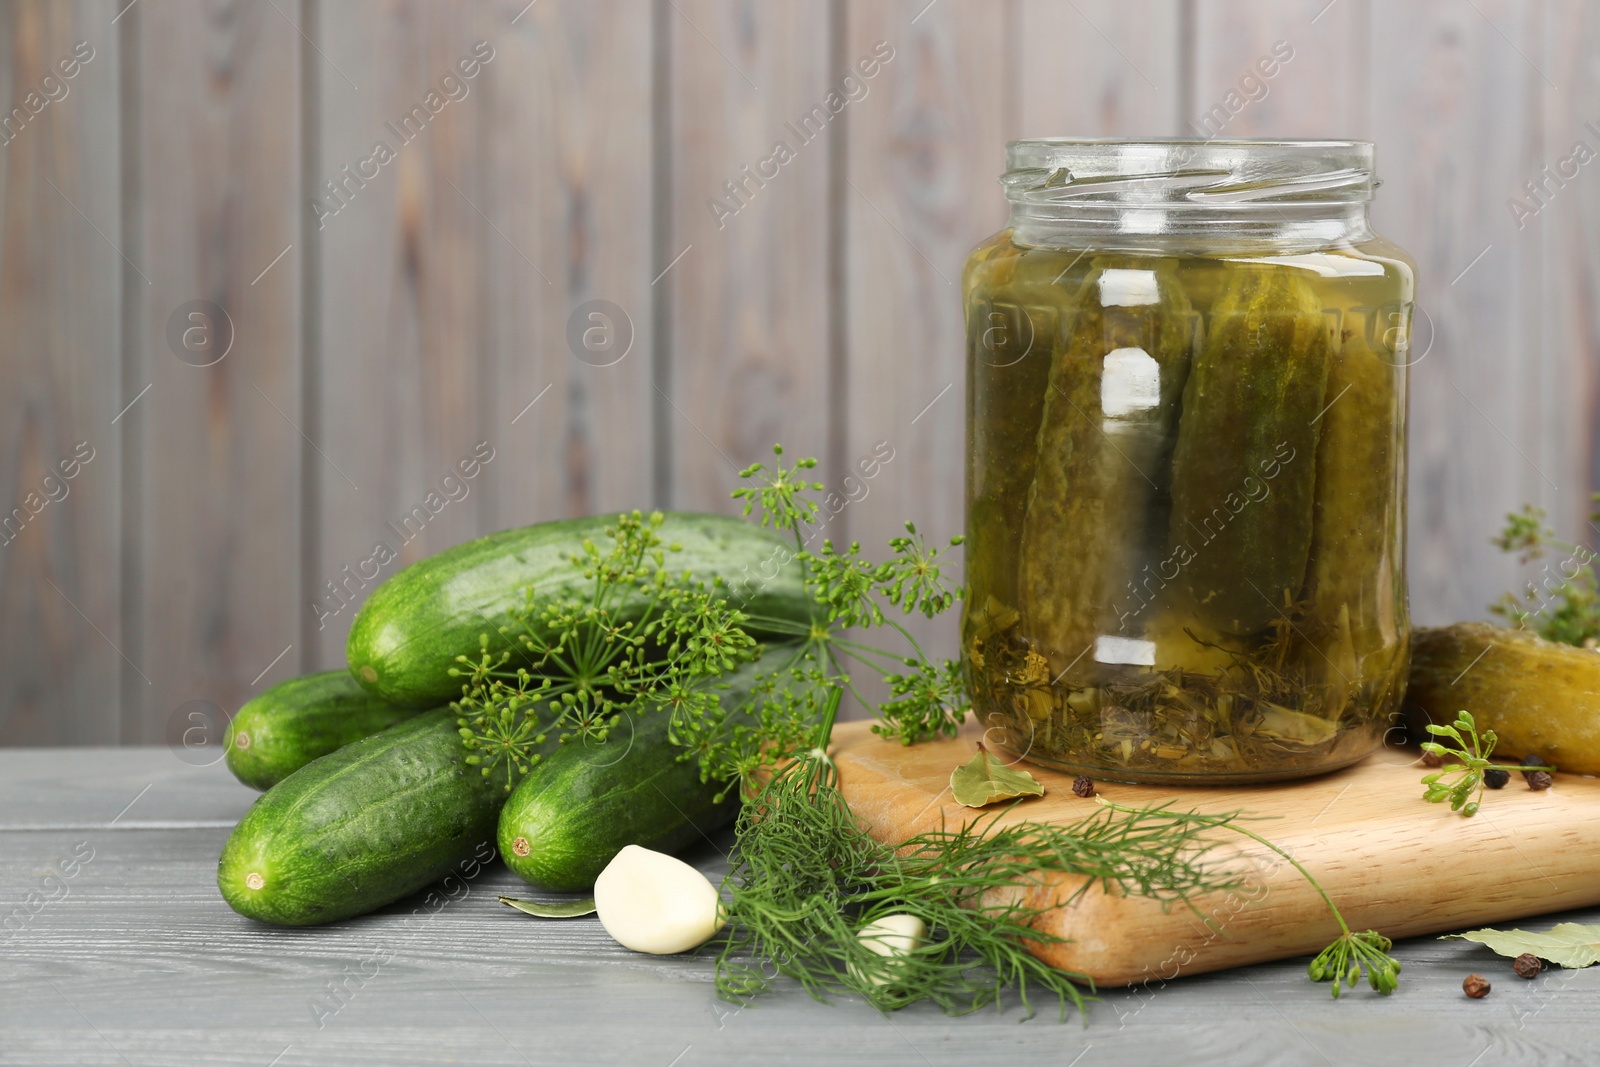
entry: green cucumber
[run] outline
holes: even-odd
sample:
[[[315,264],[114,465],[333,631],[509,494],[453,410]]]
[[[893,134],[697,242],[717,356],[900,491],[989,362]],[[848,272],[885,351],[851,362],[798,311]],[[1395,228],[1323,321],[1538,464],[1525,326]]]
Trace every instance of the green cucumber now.
[[[488,635],[491,652],[507,649],[511,641],[499,632],[512,626],[511,611],[525,605],[528,587],[548,602],[564,598],[588,599],[592,584],[570,558],[586,538],[606,549],[605,527],[616,521],[613,516],[554,521],[503,531],[452,548],[401,570],[374,591],[354,620],[347,643],[347,660],[352,673],[368,691],[400,707],[430,707],[461,698],[461,681],[449,674],[461,655],[478,658],[481,635]],[[759,621],[764,617],[804,624],[809,621],[809,603],[793,547],[774,534],[739,519],[709,514],[670,512],[659,531],[664,543],[682,546],[666,556],[669,570],[723,583],[731,600],[754,618],[750,630],[759,637],[775,635]],[[643,599],[621,600],[611,617],[624,623],[644,608]]]
[[[228,726],[224,741],[226,764],[240,782],[258,790],[266,790],[315,759],[416,715],[416,709],[396,707],[369,694],[346,670],[336,670],[302,676],[278,683],[243,705]]]
[[[552,752],[523,779],[503,808],[498,827],[499,850],[508,867],[531,884],[547,890],[568,892],[588,889],[608,863],[625,846],[633,844],[670,853],[724,826],[738,809],[736,794],[718,804],[719,783],[701,783],[698,761],[681,759],[685,751],[668,739],[668,714],[658,712],[639,717],[625,716],[606,742],[597,744],[575,741]],[[725,677],[729,687],[718,695],[725,709],[747,711],[758,680],[757,665],[748,665]]]
[[[503,786],[465,764],[457,723],[452,713],[441,709],[423,713],[316,760],[292,774],[261,796],[231,833],[219,860],[218,885],[227,903],[238,913],[268,923],[296,926],[330,922],[366,913],[432,884],[493,839],[498,813],[504,799]]]
[[[1051,675],[1070,686],[1092,683],[1097,661],[1090,652],[1100,635],[1117,633],[1123,626],[1114,605],[1124,597],[1123,585],[1147,560],[1159,557],[1147,533],[1150,512],[1158,511],[1165,490],[1173,416],[1191,366],[1194,312],[1170,260],[1098,257],[1055,341],[1036,443],[1035,473],[1019,531],[1017,604],[1033,641],[1049,661]]]
[[[1172,464],[1171,544],[1182,568],[1177,580],[1201,621],[1221,632],[1243,636],[1255,634],[1281,618],[1301,595],[1313,538],[1318,443],[1332,356],[1330,323],[1316,290],[1296,268],[1240,263],[1211,310],[1208,335],[1195,361],[1184,391]]]

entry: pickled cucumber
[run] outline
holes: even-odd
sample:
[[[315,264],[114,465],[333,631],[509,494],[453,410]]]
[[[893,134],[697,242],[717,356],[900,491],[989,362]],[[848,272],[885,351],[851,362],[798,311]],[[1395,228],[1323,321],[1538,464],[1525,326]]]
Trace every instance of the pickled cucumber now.
[[[979,432],[972,435],[967,446],[968,542],[984,543],[1013,536],[1020,523],[1035,467],[1035,439],[1045,400],[1046,381],[1060,316],[1052,301],[1059,298],[1016,277],[1014,259],[990,273],[999,291],[989,290],[969,304],[967,311],[968,345],[975,358],[969,368],[968,404],[997,413]],[[1017,602],[1015,569],[997,569],[981,563],[967,573],[974,603],[983,604],[991,595],[1007,605]],[[1004,557],[991,553],[979,557],[992,563]]]
[[[1171,544],[1187,547],[1194,557],[1181,568],[1178,581],[1196,615],[1220,631],[1238,635],[1255,635],[1280,618],[1299,597],[1311,552],[1316,479],[1316,455],[1331,361],[1330,324],[1315,290],[1298,270],[1280,265],[1234,264],[1235,275],[1212,308],[1207,336],[1184,389],[1172,471]]]
[[[1479,730],[1493,729],[1499,738],[1496,754],[1545,761],[1568,773],[1600,774],[1600,652],[1549,641],[1530,631],[1513,630],[1482,623],[1460,623],[1445,627],[1415,630],[1406,702],[1412,735],[1425,738],[1427,723],[1450,723],[1462,709],[1473,714]]]
[[[1098,635],[1123,629],[1115,606],[1123,594],[1122,585],[1160,549],[1147,534],[1147,517],[1167,491],[1172,420],[1189,370],[1195,324],[1193,310],[1168,261],[1113,259],[1097,259],[1064,320],[1063,345],[1052,356],[1037,437],[1037,456],[1021,532],[1018,607],[1040,652],[1048,659],[1053,674],[1069,671],[1069,680],[1087,677],[1096,659],[1088,654]]]
[[[1404,376],[1396,373],[1396,354],[1383,347],[1384,320],[1372,317],[1382,310],[1357,306],[1335,308],[1341,319],[1341,343],[1334,348],[1316,460],[1316,483],[1310,558],[1303,601],[1307,607],[1299,628],[1310,647],[1301,653],[1314,673],[1320,667],[1330,686],[1343,687],[1364,675],[1385,677],[1405,650],[1408,615],[1401,572],[1404,513],[1402,450],[1390,428],[1404,412]],[[1392,498],[1396,503],[1376,522],[1369,502]]]

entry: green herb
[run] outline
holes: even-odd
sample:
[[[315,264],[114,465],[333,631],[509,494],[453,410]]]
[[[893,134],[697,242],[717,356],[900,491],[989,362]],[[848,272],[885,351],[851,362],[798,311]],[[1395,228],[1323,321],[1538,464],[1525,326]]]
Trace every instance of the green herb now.
[[[1490,609],[1520,629],[1532,629],[1546,639],[1582,647],[1594,647],[1600,640],[1600,586],[1592,566],[1595,554],[1585,547],[1558,538],[1546,522],[1545,510],[1526,504],[1521,512],[1508,514],[1506,527],[1495,542],[1504,551],[1517,553],[1523,565],[1558,553],[1566,558],[1553,565],[1545,564],[1539,582],[1528,581],[1521,596],[1508,593]],[[1600,522],[1600,510],[1590,513],[1590,524]],[[1593,500],[1600,503],[1600,493]]]
[[[826,539],[815,553],[806,549],[806,528],[814,524],[820,509],[808,494],[824,489],[821,483],[805,481],[803,472],[815,467],[816,459],[801,459],[788,469],[782,465],[783,448],[775,445],[773,467],[753,463],[740,476],[753,484],[734,490],[733,497],[744,501],[744,515],[759,513],[759,524],[790,532],[809,589],[819,607],[818,615],[807,629],[779,619],[759,618],[770,631],[790,633],[802,642],[794,661],[818,678],[835,679],[869,708],[873,703],[854,688],[848,668],[857,663],[880,674],[889,688],[892,699],[876,707],[879,720],[873,731],[909,744],[934,736],[954,736],[969,707],[957,661],[928,657],[912,633],[896,618],[919,614],[931,619],[952,607],[962,594],[944,574],[943,552],[962,543],[962,537],[953,537],[944,548],[930,549],[912,522],[904,524],[908,535],[890,539],[891,559],[876,564],[864,557],[858,541],[841,551]],[[843,631],[887,628],[896,634],[905,647],[896,651],[843,636]]]
[[[1354,988],[1359,982],[1364,968],[1371,988],[1385,996],[1396,990],[1401,965],[1389,952],[1393,941],[1374,930],[1354,933],[1325,889],[1305,867],[1284,849],[1238,823],[1237,816],[1211,817],[1192,814],[1193,819],[1238,833],[1269,849],[1290,863],[1319,894],[1340,926],[1342,934],[1312,959],[1307,971],[1313,981],[1332,981],[1332,996],[1337,999],[1343,987]],[[1102,799],[1098,802],[1110,810],[1132,814],[1147,810],[1124,807]]]
[[[1584,968],[1600,962],[1600,925],[1571,923],[1561,923],[1542,933],[1517,929],[1505,931],[1488,928],[1444,936],[1440,939],[1462,939],[1483,944],[1502,956],[1515,957],[1527,953],[1567,968]]]
[[[1487,772],[1491,769],[1510,771],[1555,771],[1554,767],[1537,764],[1518,766],[1492,763],[1490,757],[1499,739],[1493,730],[1486,730],[1480,735],[1471,714],[1462,709],[1453,725],[1428,724],[1427,729],[1431,735],[1452,739],[1455,743],[1455,748],[1433,741],[1423,742],[1421,746],[1425,752],[1439,756],[1456,758],[1463,762],[1446,764],[1441,769],[1423,777],[1424,799],[1430,802],[1448,801],[1452,810],[1459,811],[1463,817],[1470,817],[1479,810]]]
[[[1339,996],[1341,983],[1352,989],[1359,984],[1364,967],[1371,988],[1383,995],[1390,995],[1397,987],[1401,963],[1389,954],[1393,941],[1374,930],[1352,933],[1340,917],[1342,933],[1337,939],[1314,958],[1308,969],[1312,981],[1332,980],[1332,993],[1335,999]]]
[[[964,806],[980,808],[1003,799],[1013,799],[1024,796],[1042,796],[1045,791],[1044,786],[1028,772],[995,762],[980,741],[977,753],[972,760],[952,771],[949,784],[954,799]]]
[[[841,692],[835,686],[824,704],[814,746],[777,771],[746,803],[737,821],[735,866],[723,883],[730,924],[717,963],[716,987],[725,998],[741,1001],[768,990],[779,974],[795,979],[815,998],[852,991],[884,1011],[927,1000],[950,1013],[964,1013],[997,1002],[1012,989],[1031,1014],[1030,994],[1040,991],[1058,1000],[1064,1017],[1069,1004],[1083,1009],[1089,979],[1051,967],[1027,951],[1029,946],[1064,941],[1038,923],[1049,909],[1024,905],[1029,888],[1051,885],[1059,872],[1087,876],[1073,899],[1097,885],[1127,894],[1176,902],[1239,885],[1239,878],[1201,864],[1201,832],[1230,822],[1231,816],[1200,817],[1158,808],[1096,816],[1070,828],[1031,823],[997,826],[1004,811],[961,828],[924,833],[894,845],[872,839],[843,799],[833,762],[825,750]],[[871,924],[897,913],[919,917],[929,926],[926,942],[902,954],[882,955],[858,936]]]
[[[562,740],[604,741],[623,711],[669,709],[674,719],[726,721],[717,699],[715,678],[758,655],[757,643],[740,626],[747,618],[703,582],[670,571],[666,561],[674,546],[664,544],[659,532],[665,516],[634,511],[605,529],[611,544],[606,550],[586,539],[571,561],[592,585],[587,599],[539,599],[528,589],[526,605],[513,616],[522,627],[513,649],[494,655],[485,650],[476,663],[459,656],[464,668],[451,671],[467,678],[467,692],[455,706],[468,762],[487,776],[499,769],[505,774],[507,790],[540,759],[537,749],[552,731]],[[617,623],[610,611],[622,595],[637,590],[647,595],[649,607],[636,622]]]
[[[507,790],[540,759],[538,749],[553,733],[561,741],[603,741],[623,712],[670,714],[670,739],[700,764],[702,776],[734,788],[801,748],[815,723],[818,691],[841,685],[871,705],[853,685],[849,669],[860,664],[882,675],[891,697],[878,708],[878,732],[910,743],[928,736],[954,735],[968,708],[958,663],[929,657],[897,616],[937,616],[960,598],[946,575],[941,549],[930,549],[913,524],[888,543],[893,556],[882,564],[866,560],[856,542],[841,552],[825,539],[815,553],[805,547],[820,510],[812,496],[824,487],[806,478],[815,458],[782,466],[783,447],[775,445],[773,466],[758,463],[741,472],[748,484],[732,493],[760,522],[793,535],[794,549],[778,548],[780,566],[797,558],[815,606],[810,623],[748,614],[728,600],[728,592],[669,569],[670,546],[661,541],[662,514],[627,513],[606,529],[609,546],[585,542],[571,560],[591,583],[587,598],[546,601],[529,589],[512,650],[491,654],[486,636],[477,662],[460,656],[466,693],[455,706],[468,763],[504,777]],[[795,642],[765,674],[750,712],[737,716],[719,701],[720,676],[760,656],[762,649],[744,628],[748,623]],[[649,606],[638,622],[618,623],[610,612],[620,597],[643,592]],[[887,650],[844,631],[892,630],[904,647]]]
[[[594,914],[597,910],[595,901],[592,897],[580,900],[556,903],[548,903],[501,896],[497,898],[501,903],[532,916],[555,919],[581,917]]]

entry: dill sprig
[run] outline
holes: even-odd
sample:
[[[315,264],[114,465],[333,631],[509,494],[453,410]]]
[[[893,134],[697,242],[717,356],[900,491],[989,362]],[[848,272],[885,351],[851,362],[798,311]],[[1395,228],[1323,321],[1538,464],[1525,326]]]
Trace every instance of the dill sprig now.
[[[1585,547],[1559,538],[1546,521],[1545,509],[1526,504],[1521,511],[1508,514],[1505,528],[1493,542],[1504,551],[1516,554],[1524,565],[1558,553],[1565,558],[1543,567],[1539,582],[1528,581],[1521,595],[1507,593],[1489,609],[1519,629],[1530,629],[1549,640],[1584,647],[1593,647],[1600,642],[1600,584],[1592,565],[1596,554]],[[1590,525],[1600,523],[1600,509],[1589,514]],[[1600,503],[1600,493],[1593,500]]]
[[[961,827],[923,833],[894,845],[874,840],[844,801],[833,762],[825,750],[841,691],[834,686],[823,708],[815,745],[781,768],[746,803],[737,821],[735,865],[723,885],[730,925],[716,965],[718,993],[738,1002],[767,991],[780,974],[798,982],[815,998],[855,992],[883,1011],[926,1000],[954,1015],[1000,1001],[1011,990],[1031,1016],[1033,994],[1056,998],[1064,1018],[1070,1004],[1082,1011],[1094,985],[1086,976],[1052,968],[1027,948],[1066,940],[1040,924],[1050,907],[1032,906],[1030,890],[1052,886],[1063,873],[1085,878],[1069,900],[1097,885],[1170,902],[1238,886],[1238,877],[1203,864],[1201,834],[1235,816],[1199,817],[1165,808],[1103,812],[1069,828],[1028,822],[999,827],[1002,812]],[[858,936],[868,925],[893,914],[914,914],[929,927],[926,942],[903,954],[881,955]]]
[[[1494,767],[1508,772],[1539,771],[1554,772],[1556,767],[1540,764],[1497,764],[1490,759],[1499,739],[1493,730],[1477,731],[1474,716],[1462,709],[1453,725],[1428,724],[1427,731],[1432,735],[1454,742],[1454,747],[1435,741],[1422,742],[1421,747],[1427,753],[1461,761],[1444,765],[1441,769],[1422,778],[1425,787],[1424,800],[1431,802],[1449,802],[1451,808],[1465,817],[1473,816],[1479,809],[1485,787],[1485,772]]]
[[[1337,1000],[1343,987],[1353,988],[1359,983],[1364,969],[1371,989],[1383,995],[1390,995],[1397,989],[1401,963],[1389,953],[1394,942],[1375,930],[1353,932],[1326,890],[1303,865],[1286,851],[1263,837],[1235,823],[1227,828],[1258,842],[1286,859],[1318,893],[1339,925],[1341,934],[1315,957],[1308,966],[1308,974],[1312,981],[1331,981],[1331,996]]]
[[[890,559],[872,563],[854,542],[841,552],[826,540],[815,553],[804,546],[821,509],[813,496],[824,488],[805,476],[818,462],[807,457],[785,467],[779,445],[772,465],[757,463],[741,472],[747,483],[732,494],[761,525],[789,533],[795,546],[779,564],[797,561],[813,604],[809,622],[750,614],[728,599],[727,590],[672,570],[660,512],[623,514],[604,529],[604,544],[587,541],[569,559],[589,583],[586,596],[545,598],[530,588],[504,634],[513,647],[494,652],[485,634],[477,658],[461,656],[451,675],[463,679],[463,698],[454,704],[468,763],[503,777],[506,790],[538,763],[547,740],[603,742],[621,714],[670,714],[669,738],[699,763],[702,777],[732,789],[803,747],[815,723],[818,687],[844,686],[870,705],[851,681],[850,668],[863,664],[883,676],[891,697],[878,708],[878,731],[906,742],[955,733],[968,708],[958,663],[929,656],[900,619],[916,613],[931,618],[951,608],[961,595],[947,574],[946,547],[931,548],[913,524],[889,543]],[[795,643],[777,646],[754,696],[740,708],[723,705],[718,678],[763,654],[747,626]],[[845,633],[875,629],[898,635],[900,647],[889,649]],[[624,596],[646,603],[623,621],[615,609]]]
[[[892,699],[877,706],[874,732],[911,744],[934,736],[954,737],[969,708],[958,661],[930,656],[901,620],[917,614],[930,619],[951,608],[963,595],[949,576],[945,552],[964,543],[961,536],[952,537],[944,546],[931,547],[912,521],[905,524],[906,534],[889,540],[890,558],[875,562],[865,556],[859,541],[840,549],[826,538],[815,552],[807,549],[806,529],[814,524],[820,508],[809,494],[823,490],[822,483],[807,481],[804,473],[817,465],[815,458],[798,459],[791,468],[783,466],[783,447],[776,445],[772,466],[757,462],[740,472],[747,484],[733,491],[733,497],[744,502],[745,517],[756,516],[760,524],[788,532],[795,542],[795,555],[817,609],[809,626],[775,618],[751,617],[770,631],[788,634],[800,642],[794,661],[848,689],[865,706],[874,706],[852,683],[852,667],[876,671],[888,685]],[[845,632],[884,630],[899,647],[889,649]]]
[[[759,645],[742,627],[748,618],[706,583],[668,568],[670,546],[660,535],[664,514],[632,511],[605,528],[607,548],[585,539],[569,560],[590,584],[586,597],[541,598],[528,588],[524,605],[514,613],[513,648],[492,654],[485,634],[477,661],[461,655],[451,675],[465,678],[463,698],[454,704],[468,764],[480,767],[484,775],[503,773],[507,791],[542,758],[539,750],[552,734],[560,741],[603,742],[623,712],[665,711],[682,730],[684,747],[712,747],[707,740],[708,723],[731,730],[718,699],[716,678],[759,656]],[[640,595],[645,607],[624,621],[614,611],[621,597]],[[730,772],[719,761],[707,760],[720,779]]]
[[[1372,989],[1386,996],[1396,990],[1401,964],[1388,953],[1393,941],[1374,930],[1357,933],[1352,931],[1331,897],[1313,875],[1287,851],[1239,823],[1237,816],[1210,816],[1197,814],[1189,814],[1190,819],[1239,834],[1267,848],[1291,864],[1322,898],[1340,927],[1342,934],[1312,960],[1307,970],[1312,981],[1332,980],[1332,997],[1338,999],[1342,987],[1354,988],[1359,982],[1364,968]],[[1109,810],[1136,816],[1149,810],[1124,807],[1100,798],[1099,803]]]

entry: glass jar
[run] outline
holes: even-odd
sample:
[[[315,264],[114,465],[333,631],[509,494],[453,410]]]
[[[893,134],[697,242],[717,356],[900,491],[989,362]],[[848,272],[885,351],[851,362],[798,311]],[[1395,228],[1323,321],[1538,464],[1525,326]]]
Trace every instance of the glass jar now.
[[[1305,141],[1050,141],[1011,142],[1003,181],[1011,207],[1010,227],[974,249],[962,275],[968,338],[966,588],[961,649],[971,696],[994,744],[1041,766],[1128,782],[1222,784],[1297,778],[1352,764],[1380,746],[1402,699],[1410,649],[1404,559],[1406,383],[1415,268],[1405,253],[1369,230],[1366,208],[1375,187],[1370,143]]]

